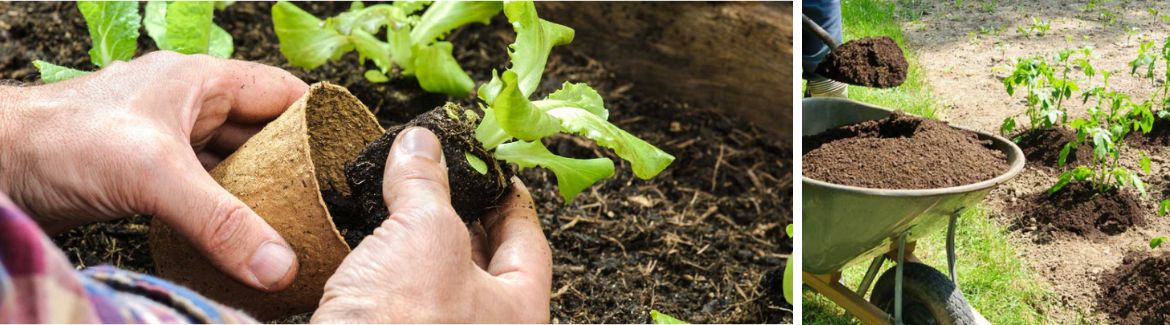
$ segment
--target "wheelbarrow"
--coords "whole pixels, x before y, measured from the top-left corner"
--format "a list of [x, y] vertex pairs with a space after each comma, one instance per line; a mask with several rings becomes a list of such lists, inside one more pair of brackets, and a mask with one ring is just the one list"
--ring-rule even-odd
[[[967, 302], [959, 289], [955, 272], [955, 224], [965, 210], [978, 204], [992, 189], [1016, 176], [1024, 167], [1025, 159], [1021, 150], [1013, 143], [1001, 137], [985, 132], [956, 126], [955, 128], [976, 132], [981, 140], [991, 140], [993, 149], [1005, 153], [1010, 167], [1006, 173], [982, 182], [949, 188], [914, 190], [873, 189], [833, 184], [805, 177], [802, 181], [803, 213], [802, 277], [805, 283], [866, 324], [944, 324], [967, 325], [988, 323]], [[894, 110], [840, 98], [808, 98], [802, 100], [803, 135], [814, 135], [836, 127], [884, 118]], [[913, 253], [916, 241], [945, 228], [947, 232], [946, 245], [949, 276], [921, 262]], [[870, 260], [869, 268], [858, 288], [852, 290], [840, 283], [842, 269]], [[864, 297], [887, 258], [897, 264], [878, 278], [868, 302]]]

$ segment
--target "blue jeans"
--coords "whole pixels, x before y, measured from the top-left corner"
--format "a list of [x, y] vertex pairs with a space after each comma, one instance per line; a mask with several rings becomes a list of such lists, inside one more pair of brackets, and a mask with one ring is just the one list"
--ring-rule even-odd
[[[841, 0], [805, 0], [802, 5], [802, 13], [808, 17], [823, 28], [839, 42], [843, 41], [841, 9]], [[829, 47], [818, 37], [814, 34], [806, 31], [802, 31], [803, 35], [802, 66], [802, 78], [811, 81], [818, 81], [828, 79], [813, 72], [830, 51]]]

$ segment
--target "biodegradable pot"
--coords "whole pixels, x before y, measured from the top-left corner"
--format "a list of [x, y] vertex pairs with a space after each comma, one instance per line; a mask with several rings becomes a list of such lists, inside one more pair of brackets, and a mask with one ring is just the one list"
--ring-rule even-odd
[[299, 261], [299, 270], [296, 280], [286, 290], [276, 293], [265, 293], [250, 288], [224, 275], [187, 241], [157, 219], [152, 223], [150, 241], [158, 275], [194, 290], [225, 305], [242, 309], [261, 321], [279, 318], [315, 310], [323, 293], [324, 285], [350, 251], [334, 223], [322, 196], [322, 191], [349, 195], [351, 191], [346, 182], [343, 170], [345, 164], [384, 132], [368, 109], [344, 88], [326, 83], [316, 83], [282, 115], [249, 140], [234, 153], [209, 172], [211, 176], [227, 190], [248, 205], [280, 234], [293, 248]]

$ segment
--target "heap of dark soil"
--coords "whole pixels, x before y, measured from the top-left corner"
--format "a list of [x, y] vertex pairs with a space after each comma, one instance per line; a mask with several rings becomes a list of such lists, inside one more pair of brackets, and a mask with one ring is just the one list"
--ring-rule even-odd
[[[463, 221], [468, 223], [478, 220], [488, 209], [496, 206], [497, 201], [508, 189], [513, 172], [510, 168], [501, 168], [493, 153], [486, 151], [474, 135], [473, 121], [458, 121], [448, 117], [448, 110], [462, 118], [464, 109], [455, 103], [434, 109], [417, 117], [409, 123], [390, 128], [383, 135], [368, 146], [353, 160], [345, 166], [346, 181], [354, 192], [353, 199], [357, 201], [352, 204], [343, 204], [343, 208], [358, 209], [357, 213], [339, 216], [332, 213], [336, 224], [344, 233], [344, 237], [351, 247], [356, 247], [361, 240], [369, 235], [390, 216], [383, 195], [383, 178], [390, 149], [397, 136], [405, 129], [411, 127], [424, 127], [435, 133], [443, 147], [443, 153], [447, 166], [452, 206]], [[487, 174], [481, 174], [470, 165], [465, 157], [465, 153], [478, 157], [487, 164]]]
[[1148, 250], [1126, 252], [1122, 265], [1114, 271], [1103, 276], [1099, 283], [1102, 292], [1098, 297], [1098, 308], [1112, 316], [1118, 325], [1158, 325], [1170, 323], [1170, 256], [1162, 252], [1154, 253]]
[[1170, 119], [1157, 118], [1154, 123], [1150, 133], [1146, 134], [1139, 132], [1132, 132], [1128, 134], [1125, 140], [1125, 144], [1138, 148], [1145, 149], [1162, 146], [1170, 146]]
[[1069, 234], [1097, 240], [1128, 231], [1131, 227], [1145, 225], [1144, 213], [1145, 209], [1137, 198], [1129, 191], [1115, 188], [1099, 194], [1091, 188], [1091, 182], [1074, 181], [1050, 196], [1046, 191], [1025, 196], [1007, 208], [1008, 213], [1022, 215], [1015, 223], [1014, 228], [1029, 229], [1033, 227], [1044, 235], [1034, 238], [1039, 242], [1049, 242], [1055, 234]]
[[908, 69], [908, 63], [905, 59], [904, 54], [893, 39], [887, 36], [867, 37], [847, 42], [838, 47], [835, 51], [829, 53], [817, 68], [815, 72], [828, 78], [850, 84], [870, 87], [883, 88], [895, 87], [900, 85], [906, 80]]
[[1012, 139], [1019, 139], [1017, 144], [1025, 156], [1027, 166], [1042, 166], [1066, 169], [1076, 168], [1081, 162], [1090, 163], [1093, 157], [1091, 148], [1086, 150], [1071, 149], [1063, 168], [1059, 164], [1059, 155], [1066, 143], [1073, 142], [1077, 140], [1077, 131], [1062, 127], [1056, 127], [1032, 131], [1028, 131], [1015, 135]]
[[[714, 107], [643, 95], [632, 82], [615, 77], [604, 63], [576, 52], [571, 45], [552, 50], [543, 81], [533, 98], [542, 98], [566, 81], [587, 83], [605, 97], [611, 123], [679, 158], [669, 168], [650, 180], [638, 179], [627, 164], [610, 151], [580, 137], [559, 135], [542, 139], [551, 152], [575, 158], [611, 157], [617, 165], [616, 176], [600, 181], [567, 204], [559, 195], [554, 174], [542, 168], [527, 168], [516, 173], [533, 195], [540, 221], [553, 253], [553, 292], [550, 308], [552, 323], [649, 323], [651, 308], [696, 323], [763, 323], [778, 312], [781, 324], [792, 322], [791, 307], [766, 303], [773, 294], [762, 282], [765, 272], [781, 267], [792, 249], [792, 239], [784, 235], [784, 227], [792, 222], [792, 142], [768, 134], [747, 121]], [[279, 42], [272, 30], [270, 11], [272, 3], [239, 2], [216, 14], [215, 22], [231, 33], [236, 43], [234, 58], [280, 67], [309, 83], [326, 81], [345, 87], [373, 111], [384, 128], [390, 129], [451, 100], [472, 108], [473, 98], [461, 99], [421, 92], [416, 80], [392, 74], [389, 83], [371, 84], [361, 75], [374, 64], [358, 65], [356, 52], [311, 71], [291, 66], [279, 51]], [[0, 79], [14, 79], [29, 84], [40, 83], [31, 61], [38, 59], [90, 70], [88, 30], [74, 2], [0, 3]], [[153, 262], [145, 247], [150, 219], [140, 217], [104, 223], [94, 223], [54, 238], [75, 265], [109, 264], [153, 274]], [[504, 70], [508, 59], [506, 46], [514, 41], [514, 31], [503, 15], [497, 15], [489, 25], [472, 24], [455, 30], [446, 38], [454, 44], [454, 57], [475, 81], [490, 81], [492, 69]], [[296, 3], [320, 18], [348, 10], [349, 2]], [[139, 55], [155, 49], [153, 41], [141, 30]], [[285, 323], [307, 323], [308, 313], [280, 320]], [[132, 229], [115, 235], [116, 229]]]
[[997, 177], [1009, 169], [1003, 152], [990, 149], [990, 141], [979, 140], [976, 133], [953, 128], [943, 122], [909, 115], [897, 111], [888, 117], [879, 120], [844, 126], [815, 135], [804, 137], [803, 172], [805, 177], [837, 184], [869, 188], [892, 189], [927, 189], [951, 187], [975, 183]]

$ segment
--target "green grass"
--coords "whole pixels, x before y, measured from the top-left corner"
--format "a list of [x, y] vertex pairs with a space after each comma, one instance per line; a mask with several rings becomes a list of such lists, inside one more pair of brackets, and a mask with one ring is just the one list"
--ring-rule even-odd
[[[960, 286], [969, 302], [993, 324], [1036, 324], [1045, 322], [1044, 313], [1037, 307], [1047, 308], [1048, 289], [1018, 256], [1019, 251], [1007, 238], [1005, 227], [990, 219], [985, 211], [978, 208], [970, 210], [960, 219], [956, 241], [958, 266], [957, 270]], [[902, 86], [890, 89], [874, 89], [862, 87], [849, 87], [849, 98], [856, 100], [938, 119], [937, 107], [915, 53], [907, 51], [907, 59], [910, 64], [907, 80]], [[869, 36], [890, 36], [905, 50], [901, 22], [915, 20], [911, 10], [898, 10], [898, 4], [876, 0], [845, 0], [842, 5], [846, 40]], [[861, 324], [843, 310], [825, 298], [809, 290], [802, 293], [803, 324]], [[946, 270], [945, 231], [941, 231], [919, 242], [915, 252], [924, 262], [941, 270]], [[844, 269], [842, 281], [847, 287], [856, 288], [860, 282], [868, 265], [864, 263]], [[892, 263], [887, 263], [883, 269], [888, 269]]]

